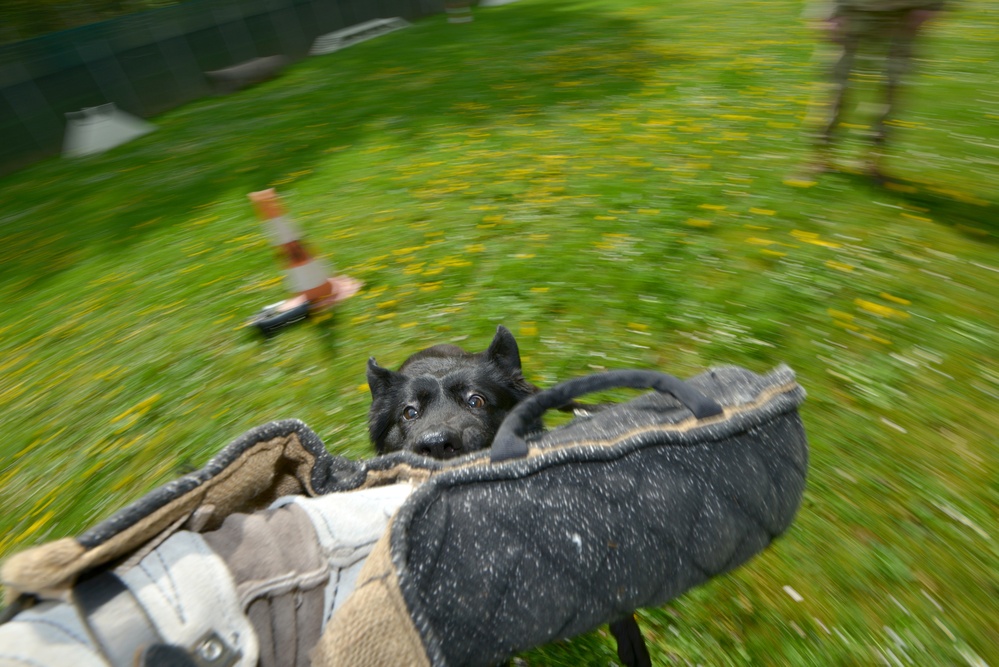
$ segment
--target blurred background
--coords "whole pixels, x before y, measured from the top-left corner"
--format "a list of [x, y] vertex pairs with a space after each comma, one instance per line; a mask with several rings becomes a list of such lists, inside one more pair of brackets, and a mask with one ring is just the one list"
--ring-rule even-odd
[[[987, 0], [966, 0], [925, 25], [884, 154], [888, 183], [872, 183], [861, 162], [884, 90], [876, 59], [859, 61], [832, 168], [820, 178], [788, 177], [811, 159], [811, 125], [829, 96], [825, 81], [835, 52], [810, 25], [814, 13], [797, 0], [744, 1], [532, 0], [470, 8], [471, 22], [449, 22], [467, 4], [422, 0], [193, 0], [186, 2], [6, 2], [0, 27], [0, 460], [0, 557], [41, 541], [74, 534], [157, 486], [199, 466], [240, 433], [269, 420], [296, 417], [308, 422], [334, 453], [356, 458], [374, 455], [366, 435], [366, 358], [394, 368], [416, 350], [442, 341], [484, 350], [499, 323], [517, 336], [527, 379], [541, 386], [608, 368], [654, 368], [686, 378], [714, 365], [739, 364], [758, 372], [788, 362], [810, 395], [801, 410], [813, 449], [808, 489], [796, 523], [771, 549], [738, 570], [640, 618], [657, 665], [988, 664], [999, 662], [999, 550], [997, 546], [999, 347], [999, 122], [999, 7]], [[275, 187], [309, 247], [337, 271], [365, 282], [362, 292], [333, 309], [266, 340], [244, 325], [262, 306], [287, 298], [281, 263], [245, 195]], [[130, 142], [83, 157], [62, 157], [70, 112], [107, 103], [154, 126]], [[528, 665], [604, 665], [614, 659], [614, 640], [600, 630], [519, 657]], [[317, 37], [375, 19], [395, 17], [411, 25], [324, 55], [308, 55]]]

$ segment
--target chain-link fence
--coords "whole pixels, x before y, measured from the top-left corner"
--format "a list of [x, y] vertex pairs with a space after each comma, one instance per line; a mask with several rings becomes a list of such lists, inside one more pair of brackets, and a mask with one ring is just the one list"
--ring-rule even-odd
[[193, 0], [184, 3], [0, 46], [0, 175], [60, 152], [66, 123], [65, 113], [112, 102], [128, 113], [147, 118], [213, 92], [204, 73], [259, 57], [281, 54], [295, 61], [305, 56], [317, 36], [376, 18], [402, 17], [410, 20], [443, 11], [443, 0]]

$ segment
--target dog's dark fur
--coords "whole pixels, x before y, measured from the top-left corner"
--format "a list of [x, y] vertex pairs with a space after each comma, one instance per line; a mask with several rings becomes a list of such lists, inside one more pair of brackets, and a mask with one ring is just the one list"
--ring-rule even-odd
[[513, 406], [539, 390], [523, 378], [518, 345], [512, 334], [500, 325], [490, 346], [483, 352], [471, 353], [451, 344], [434, 345], [409, 357], [396, 372], [378, 366], [374, 358], [368, 360], [367, 377], [372, 397], [369, 419], [369, 434], [378, 454], [406, 450], [435, 458], [446, 459], [489, 447], [498, 428]]
[[[523, 378], [518, 346], [512, 334], [500, 325], [487, 351], [470, 353], [454, 345], [446, 344], [435, 345], [410, 356], [396, 372], [378, 366], [373, 357], [368, 360], [367, 377], [373, 399], [369, 413], [369, 436], [379, 454], [404, 450], [440, 459], [447, 459], [489, 447], [504, 418], [516, 404], [541, 390]], [[618, 644], [618, 653], [624, 663], [636, 667], [651, 666], [651, 661], [635, 617], [629, 614], [609, 627]], [[580, 413], [603, 409], [604, 405], [586, 405], [571, 401], [558, 409]]]

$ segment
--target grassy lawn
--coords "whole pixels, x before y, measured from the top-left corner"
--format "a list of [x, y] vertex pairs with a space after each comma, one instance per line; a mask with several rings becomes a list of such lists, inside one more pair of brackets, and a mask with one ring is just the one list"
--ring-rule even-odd
[[[440, 341], [483, 350], [500, 322], [518, 337], [528, 378], [541, 386], [605, 368], [657, 368], [686, 378], [712, 365], [736, 363], [761, 372], [782, 361], [792, 365], [810, 395], [802, 411], [813, 449], [809, 485], [796, 525], [769, 551], [734, 573], [640, 617], [657, 663], [721, 665], [999, 664], [999, 475], [999, 364], [999, 88], [999, 14], [989, 0], [968, 0], [930, 32], [898, 127], [889, 168], [899, 181], [878, 190], [847, 169], [808, 188], [783, 183], [805, 154], [802, 124], [818, 91], [819, 54], [796, 1], [523, 0], [500, 8], [477, 10], [474, 24], [449, 26], [442, 17], [290, 68], [280, 79], [230, 97], [204, 100], [155, 119], [159, 131], [95, 159], [47, 161], [0, 181], [0, 304], [0, 554], [80, 530], [163, 482], [201, 464], [242, 431], [272, 419], [298, 417], [310, 424], [336, 454], [367, 457], [365, 359], [396, 367], [410, 352]], [[365, 289], [335, 312], [262, 342], [242, 327], [256, 309], [284, 297], [280, 268], [245, 193], [276, 186], [311, 244], [340, 270], [364, 281]], [[607, 665], [614, 643], [602, 630], [522, 656], [528, 665]], [[854, 149], [870, 103], [851, 116], [847, 149]], [[861, 80], [859, 100], [870, 100], [871, 80]]]

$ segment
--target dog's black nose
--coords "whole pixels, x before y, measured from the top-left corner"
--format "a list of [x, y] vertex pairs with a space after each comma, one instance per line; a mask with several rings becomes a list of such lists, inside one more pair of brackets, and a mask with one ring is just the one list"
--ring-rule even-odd
[[448, 430], [431, 432], [420, 436], [413, 447], [415, 453], [425, 456], [440, 459], [446, 459], [454, 457], [460, 454], [462, 450], [462, 442], [458, 433]]

